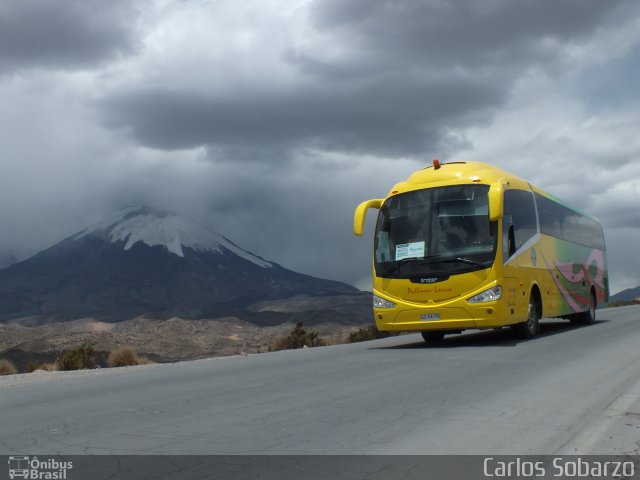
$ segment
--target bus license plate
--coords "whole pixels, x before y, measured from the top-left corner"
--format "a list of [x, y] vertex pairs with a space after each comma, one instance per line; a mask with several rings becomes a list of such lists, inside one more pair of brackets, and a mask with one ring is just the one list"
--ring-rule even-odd
[[422, 314], [421, 316], [421, 320], [424, 321], [429, 321], [440, 320], [440, 314], [438, 313], [431, 313], [429, 314]]

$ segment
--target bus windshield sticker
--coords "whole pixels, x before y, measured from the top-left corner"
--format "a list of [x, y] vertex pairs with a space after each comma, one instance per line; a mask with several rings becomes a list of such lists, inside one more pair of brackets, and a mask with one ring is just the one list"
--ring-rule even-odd
[[415, 242], [403, 244], [397, 244], [396, 249], [395, 262], [406, 258], [420, 258], [424, 257], [425, 245], [425, 241]]

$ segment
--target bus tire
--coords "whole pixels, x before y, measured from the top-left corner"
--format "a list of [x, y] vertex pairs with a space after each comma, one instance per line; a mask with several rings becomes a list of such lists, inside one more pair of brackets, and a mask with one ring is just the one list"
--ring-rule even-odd
[[590, 301], [588, 310], [584, 312], [577, 314], [571, 319], [571, 323], [575, 325], [590, 325], [596, 322], [596, 309], [597, 303], [595, 293], [592, 288], [590, 295]]
[[523, 339], [533, 338], [539, 332], [539, 322], [541, 314], [540, 313], [534, 292], [531, 292], [528, 308], [528, 317], [526, 321], [513, 326], [514, 330], [517, 337]]
[[431, 331], [429, 332], [421, 332], [423, 338], [425, 342], [430, 343], [442, 343], [444, 340], [445, 332]]

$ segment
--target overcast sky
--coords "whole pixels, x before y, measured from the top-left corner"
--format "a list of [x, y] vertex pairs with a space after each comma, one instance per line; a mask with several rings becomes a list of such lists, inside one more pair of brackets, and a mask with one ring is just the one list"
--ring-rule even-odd
[[352, 232], [353, 209], [362, 200], [385, 196], [393, 184], [437, 158], [441, 160], [473, 159], [499, 165], [600, 218], [605, 226], [612, 292], [640, 285], [640, 93], [640, 1], [442, 0], [160, 0], [156, 1], [102, 0], [0, 0], [0, 265], [32, 255], [126, 204], [148, 204], [185, 213], [258, 255], [298, 271], [370, 288], [371, 237], [355, 238]]

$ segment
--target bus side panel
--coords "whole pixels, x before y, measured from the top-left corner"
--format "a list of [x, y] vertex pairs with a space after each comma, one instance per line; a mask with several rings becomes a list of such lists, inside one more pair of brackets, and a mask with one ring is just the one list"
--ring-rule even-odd
[[597, 304], [605, 303], [607, 294], [606, 285], [606, 263], [604, 253], [600, 250], [547, 236], [542, 235], [534, 256], [537, 264], [536, 269], [540, 272], [538, 276], [543, 300], [543, 313], [546, 317], [561, 316], [586, 311], [589, 307], [591, 286], [595, 288]]
[[522, 322], [527, 320], [528, 304], [529, 298], [527, 294], [528, 286], [530, 282], [529, 276], [530, 272], [528, 272], [524, 269], [519, 267], [517, 259], [513, 259], [503, 266], [503, 280], [504, 300], [506, 304], [506, 310], [508, 315], [509, 323], [513, 324]]
[[562, 297], [559, 293], [553, 278], [553, 272], [549, 270], [544, 262], [543, 258], [556, 258], [555, 249], [555, 245], [556, 239], [540, 235], [537, 242], [519, 255], [516, 262], [518, 269], [516, 273], [519, 279], [520, 295], [527, 304], [523, 307], [528, 309], [528, 304], [529, 296], [535, 284], [538, 288], [540, 293], [542, 304], [542, 316], [547, 317], [554, 317], [569, 313], [563, 305], [561, 301]]
[[509, 310], [515, 309], [515, 318], [522, 322], [526, 317], [529, 295], [534, 285], [538, 286], [541, 295], [544, 317], [558, 317], [586, 311], [589, 306], [591, 286], [594, 286], [598, 306], [607, 301], [606, 259], [602, 251], [541, 234], [540, 240], [531, 247], [519, 253], [517, 258], [504, 265], [505, 300]]

